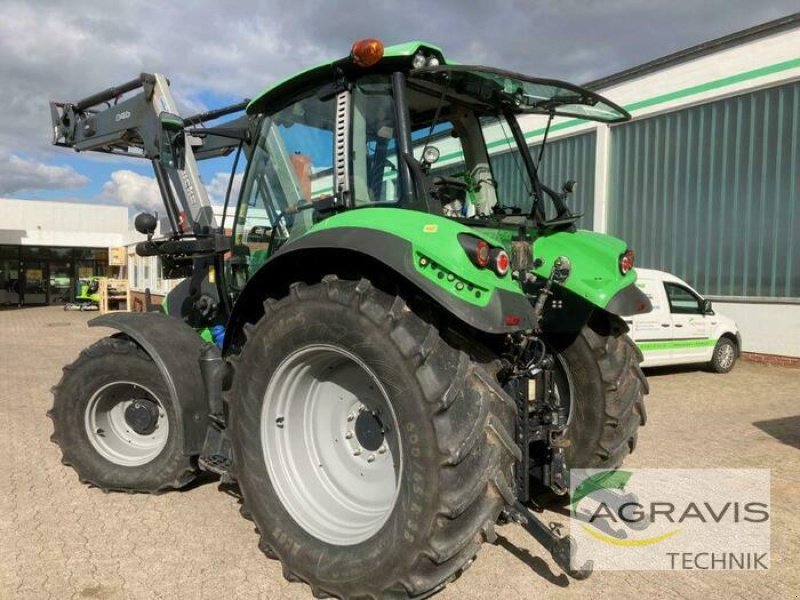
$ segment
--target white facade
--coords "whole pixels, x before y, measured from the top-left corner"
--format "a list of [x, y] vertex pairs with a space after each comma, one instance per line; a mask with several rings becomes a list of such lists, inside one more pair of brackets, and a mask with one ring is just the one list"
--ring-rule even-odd
[[27, 200], [0, 198], [0, 244], [7, 245], [105, 248], [122, 245], [129, 228], [127, 207], [53, 201]]

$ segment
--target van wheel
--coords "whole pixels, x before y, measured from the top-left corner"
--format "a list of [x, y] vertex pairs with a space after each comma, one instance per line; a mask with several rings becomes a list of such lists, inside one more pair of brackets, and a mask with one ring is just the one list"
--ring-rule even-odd
[[735, 364], [737, 350], [735, 344], [727, 337], [721, 337], [716, 345], [709, 366], [711, 370], [717, 373], [727, 373], [731, 371]]

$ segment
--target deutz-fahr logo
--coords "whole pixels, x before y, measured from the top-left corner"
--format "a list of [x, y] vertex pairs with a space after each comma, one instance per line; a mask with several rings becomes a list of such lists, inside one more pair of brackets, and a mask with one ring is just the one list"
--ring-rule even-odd
[[118, 122], [127, 119], [131, 117], [131, 112], [126, 110], [118, 113], [115, 116], [115, 121]]

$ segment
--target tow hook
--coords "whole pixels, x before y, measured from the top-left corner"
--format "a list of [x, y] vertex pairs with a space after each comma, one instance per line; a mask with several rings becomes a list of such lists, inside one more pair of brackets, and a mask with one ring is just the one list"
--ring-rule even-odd
[[593, 573], [593, 561], [587, 561], [578, 569], [572, 568], [572, 559], [576, 552], [576, 542], [570, 535], [562, 536], [557, 534], [555, 530], [547, 526], [541, 519], [522, 503], [516, 502], [510, 515], [510, 519], [523, 526], [528, 533], [548, 551], [555, 562], [567, 575], [576, 580], [585, 580]]

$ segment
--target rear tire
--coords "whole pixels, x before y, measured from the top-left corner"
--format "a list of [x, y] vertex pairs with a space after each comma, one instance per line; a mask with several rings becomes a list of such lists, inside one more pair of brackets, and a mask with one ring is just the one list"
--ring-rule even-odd
[[182, 434], [167, 386], [158, 368], [144, 351], [130, 339], [109, 336], [82, 351], [78, 359], [65, 368], [60, 382], [53, 388], [54, 406], [47, 414], [53, 419], [54, 431], [51, 440], [59, 445], [63, 453], [62, 462], [77, 470], [80, 481], [110, 491], [157, 493], [183, 487], [195, 478], [196, 470], [191, 459], [182, 453]]
[[[264, 318], [246, 329], [247, 342], [236, 364], [231, 403], [232, 444], [246, 513], [253, 519], [261, 535], [260, 549], [282, 562], [286, 579], [306, 581], [315, 595], [359, 598], [416, 597], [438, 590], [470, 565], [483, 540], [494, 540], [493, 526], [501, 511], [514, 500], [511, 480], [515, 449], [512, 437], [515, 407], [496, 381], [496, 363], [479, 363], [468, 349], [451, 344], [436, 327], [417, 316], [402, 299], [380, 292], [367, 281], [342, 281], [329, 275], [316, 285], [294, 284], [286, 298], [266, 302]], [[357, 415], [361, 403], [370, 412], [381, 402], [381, 418], [397, 494], [372, 507], [375, 518], [369, 522], [340, 509], [339, 497], [350, 494], [349, 506], [362, 507], [370, 476], [367, 465], [359, 466], [367, 484], [356, 479], [347, 490], [319, 484], [336, 480], [334, 471], [351, 468], [335, 464], [338, 457], [356, 462], [364, 457], [350, 441], [369, 442], [357, 431], [347, 440], [350, 424], [345, 410], [338, 424], [334, 408], [342, 402]], [[329, 429], [314, 423], [313, 413], [322, 410], [333, 410]], [[304, 444], [282, 444], [280, 436], [306, 431]], [[370, 382], [382, 389], [365, 396], [364, 386]], [[332, 384], [338, 385], [336, 393], [313, 391]], [[318, 465], [304, 459], [315, 447]], [[349, 522], [361, 533], [347, 536]], [[313, 497], [303, 496], [302, 487], [314, 490]], [[280, 392], [287, 381], [292, 394]], [[296, 362], [307, 355], [306, 366]]]
[[636, 447], [638, 428], [646, 423], [644, 396], [650, 390], [639, 364], [643, 358], [639, 350], [627, 335], [621, 323], [595, 315], [574, 339], [557, 344], [557, 350], [565, 365], [571, 385], [571, 416], [566, 435], [571, 445], [565, 450], [567, 468], [617, 468]]
[[721, 337], [718, 341], [715, 347], [712, 355], [712, 359], [709, 363], [709, 368], [714, 372], [723, 374], [731, 371], [735, 365], [737, 350], [735, 343], [729, 337]]

